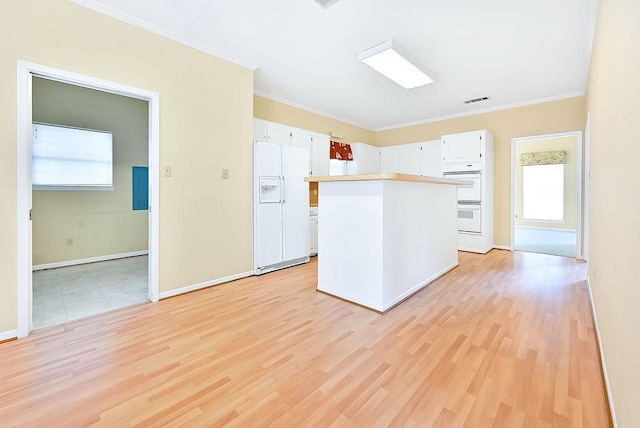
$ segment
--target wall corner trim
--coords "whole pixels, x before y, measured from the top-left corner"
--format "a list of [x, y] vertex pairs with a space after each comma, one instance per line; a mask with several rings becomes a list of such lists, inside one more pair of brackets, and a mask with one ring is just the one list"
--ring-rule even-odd
[[603, 373], [607, 395], [611, 419], [614, 428], [618, 427], [615, 410], [612, 392], [611, 389], [608, 372], [603, 348], [601, 338], [595, 306], [591, 286], [590, 277], [587, 275], [586, 283], [593, 320], [596, 334], [597, 344], [600, 355], [600, 361]]
[[209, 287], [232, 281], [244, 278], [255, 275], [253, 270], [228, 276], [183, 287], [172, 290], [165, 292], [161, 292], [158, 298], [163, 299], [187, 293]]

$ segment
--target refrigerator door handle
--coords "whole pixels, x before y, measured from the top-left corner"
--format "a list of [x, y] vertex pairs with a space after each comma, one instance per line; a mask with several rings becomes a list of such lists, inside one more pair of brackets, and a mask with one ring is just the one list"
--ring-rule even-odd
[[284, 176], [282, 176], [281, 179], [281, 183], [282, 183], [281, 187], [282, 193], [281, 202], [284, 203], [286, 202], [286, 184], [285, 186], [286, 181]]

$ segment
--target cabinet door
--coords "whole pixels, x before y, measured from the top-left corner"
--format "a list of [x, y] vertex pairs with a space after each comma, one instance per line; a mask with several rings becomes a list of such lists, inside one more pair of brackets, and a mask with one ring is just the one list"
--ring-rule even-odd
[[458, 134], [446, 135], [441, 138], [442, 144], [442, 151], [443, 161], [450, 162], [473, 162], [481, 160], [481, 138], [479, 132], [468, 132]]
[[311, 162], [312, 136], [312, 132], [295, 129], [291, 129], [291, 143], [293, 147], [303, 148], [307, 150], [309, 154], [307, 161], [307, 165], [308, 175], [311, 175], [311, 171], [312, 167]]
[[295, 129], [291, 129], [291, 145], [295, 147], [303, 148], [309, 150], [311, 149], [312, 134], [311, 132]]
[[368, 146], [362, 143], [350, 143], [353, 155], [353, 161], [347, 161], [346, 164], [347, 175], [368, 174], [368, 162], [369, 157]]
[[268, 141], [267, 126], [267, 122], [263, 120], [254, 118], [253, 125], [253, 141]]
[[381, 156], [380, 173], [397, 173], [397, 160], [398, 150], [396, 145], [391, 147], [385, 147], [381, 149]]
[[421, 162], [421, 176], [440, 177], [442, 176], [441, 163], [441, 140], [433, 140], [422, 143]]
[[268, 123], [268, 142], [283, 145], [291, 145], [291, 128], [287, 126], [279, 124], [273, 123]]
[[370, 167], [370, 146], [362, 144], [364, 145], [361, 145], [358, 153], [360, 157], [358, 160], [358, 174], [371, 174]]
[[318, 225], [317, 216], [311, 216], [310, 219], [310, 255], [316, 255], [318, 252]]
[[371, 146], [369, 150], [369, 174], [376, 174], [380, 173], [380, 149], [376, 147]]
[[329, 176], [329, 158], [330, 136], [323, 134], [314, 134], [312, 136], [312, 140], [310, 153], [311, 157], [311, 175], [316, 176]]
[[396, 172], [405, 174], [420, 175], [421, 169], [421, 144], [405, 144], [403, 145], [396, 146], [397, 158], [397, 170]]

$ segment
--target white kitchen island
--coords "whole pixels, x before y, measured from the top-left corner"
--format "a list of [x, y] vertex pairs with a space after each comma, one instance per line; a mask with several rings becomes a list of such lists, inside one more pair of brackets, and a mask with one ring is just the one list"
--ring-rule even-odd
[[381, 312], [386, 311], [458, 265], [457, 238], [457, 185], [470, 184], [464, 181], [402, 174], [375, 174], [365, 175], [318, 177], [306, 177], [305, 181], [318, 182], [318, 290]]

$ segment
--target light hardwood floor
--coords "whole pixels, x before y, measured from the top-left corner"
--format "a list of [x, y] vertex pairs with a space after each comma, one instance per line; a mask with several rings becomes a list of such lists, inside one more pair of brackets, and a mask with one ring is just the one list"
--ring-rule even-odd
[[495, 250], [484, 256], [460, 252], [460, 266], [389, 312], [381, 315], [315, 291], [317, 262], [257, 277], [244, 279], [152, 304], [135, 306], [33, 333], [30, 337], [0, 345], [0, 426], [53, 426], [238, 426], [432, 427], [610, 426], [605, 394], [585, 282], [586, 265], [574, 259]]

